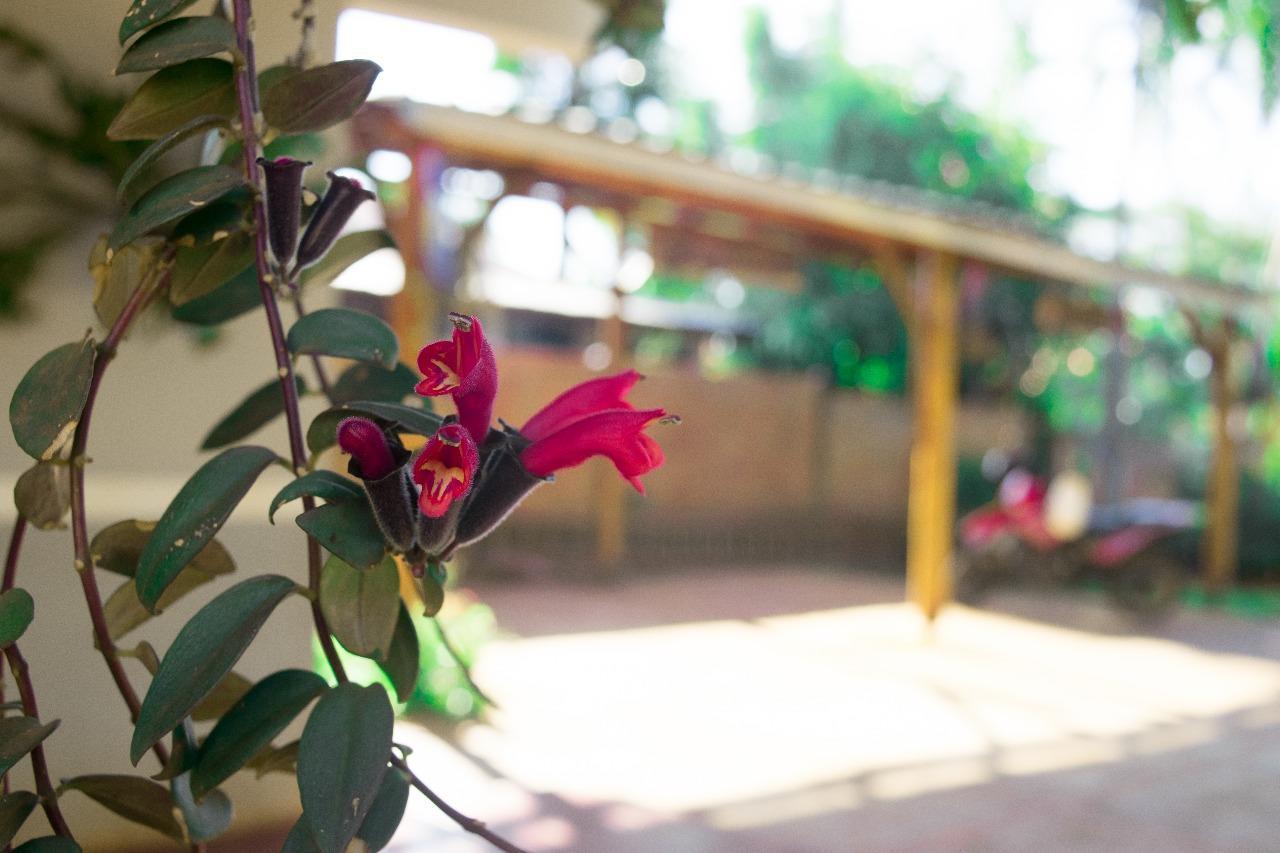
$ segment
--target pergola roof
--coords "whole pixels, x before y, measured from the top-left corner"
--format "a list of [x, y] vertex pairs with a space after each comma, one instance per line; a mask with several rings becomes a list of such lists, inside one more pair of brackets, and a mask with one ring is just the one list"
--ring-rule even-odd
[[493, 116], [434, 106], [406, 103], [397, 108], [391, 123], [384, 107], [364, 113], [361, 124], [377, 147], [388, 145], [389, 124], [409, 137], [400, 142], [435, 143], [447, 151], [451, 161], [537, 175], [540, 179], [601, 188], [642, 196], [658, 196], [701, 207], [740, 214], [752, 221], [787, 226], [845, 245], [935, 251], [1005, 270], [1036, 280], [1115, 289], [1136, 285], [1158, 289], [1188, 307], [1213, 307], [1234, 312], [1266, 303], [1270, 294], [1240, 285], [1165, 273], [1085, 256], [1020, 224], [1016, 215], [996, 216], [990, 207], [940, 204], [926, 193], [889, 191], [874, 184], [804, 182], [785, 176], [744, 175], [707, 160], [616, 141], [598, 134], [572, 132], [557, 124], [529, 122], [510, 116]]

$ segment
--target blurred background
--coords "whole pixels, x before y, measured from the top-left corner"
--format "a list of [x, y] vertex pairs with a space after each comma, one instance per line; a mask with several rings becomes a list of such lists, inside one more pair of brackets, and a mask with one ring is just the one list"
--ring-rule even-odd
[[[1280, 181], [1280, 12], [1267, 0], [974, 0], [961, 4], [851, 0], [294, 0], [258, 4], [256, 37], [262, 66], [293, 56], [373, 59], [383, 67], [370, 105], [340, 132], [289, 139], [290, 152], [359, 178], [379, 195], [349, 228], [389, 235], [308, 299], [377, 312], [399, 332], [404, 360], [446, 332], [448, 310], [479, 315], [499, 354], [499, 416], [518, 425], [568, 385], [631, 366], [646, 374], [632, 400], [681, 414], [684, 424], [652, 428], [668, 459], [636, 496], [604, 462], [564, 473], [458, 564], [443, 623], [475, 677], [472, 684], [426, 622], [422, 676], [401, 731], [436, 790], [532, 851], [1272, 851], [1280, 824], [1280, 454], [1273, 302]], [[7, 0], [0, 16], [0, 314], [0, 388], [6, 399], [34, 358], [94, 326], [89, 250], [117, 211], [113, 188], [136, 151], [102, 137], [131, 84], [112, 77], [119, 2]], [[247, 306], [235, 317], [150, 315], [122, 352], [96, 416], [89, 522], [157, 517], [196, 465], [207, 428], [273, 374], [262, 318]], [[120, 769], [129, 732], [109, 680], [88, 651], [88, 620], [64, 590], [71, 572], [67, 531], [33, 532], [27, 558], [39, 612], [31, 656], [43, 702], [65, 720], [50, 759], [59, 774]], [[269, 471], [223, 536], [243, 566], [301, 575], [301, 534], [289, 523], [267, 526], [265, 506], [286, 475]], [[298, 807], [292, 786], [272, 776], [231, 786], [248, 833], [224, 849], [275, 849]], [[281, 612], [245, 664], [249, 676], [311, 661], [305, 612]], [[418, 803], [391, 849], [484, 850]], [[104, 849], [139, 849], [126, 828], [87, 803], [70, 817], [99, 827]], [[141, 633], [162, 649], [196, 605], [186, 601]], [[14, 485], [28, 461], [10, 439], [0, 442], [0, 485]], [[283, 425], [271, 423], [254, 442], [285, 446]]]

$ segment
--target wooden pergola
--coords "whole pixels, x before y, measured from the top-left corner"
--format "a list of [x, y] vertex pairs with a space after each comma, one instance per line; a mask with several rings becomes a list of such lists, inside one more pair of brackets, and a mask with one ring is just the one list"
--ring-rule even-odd
[[[701, 248], [713, 252], [718, 241], [749, 248], [758, 263], [768, 264], [772, 252], [781, 258], [860, 255], [873, 261], [902, 314], [909, 338], [915, 421], [909, 467], [907, 594], [931, 619], [950, 596], [950, 553], [955, 520], [955, 455], [953, 434], [958, 392], [959, 273], [968, 264], [1008, 272], [1029, 280], [1119, 291], [1135, 285], [1155, 289], [1174, 299], [1191, 317], [1207, 312], [1221, 319], [1214, 326], [1196, 322], [1201, 344], [1213, 354], [1214, 442], [1209, 486], [1204, 578], [1211, 587], [1222, 587], [1236, 575], [1238, 483], [1235, 443], [1227, 421], [1233, 398], [1227, 378], [1230, 329], [1241, 312], [1270, 304], [1265, 293], [1237, 285], [1158, 272], [1084, 256], [999, 214], [933, 203], [931, 199], [865, 184], [799, 180], [783, 176], [746, 175], [712, 162], [541, 123], [414, 104], [368, 108], [356, 121], [358, 140], [364, 149], [387, 148], [406, 151], [418, 167], [443, 157], [450, 165], [498, 171], [507, 178], [508, 192], [542, 180], [566, 188], [567, 199], [610, 206], [626, 215], [638, 213], [642, 200], [665, 199], [678, 213], [658, 214], [661, 226], [704, 236]], [[621, 555], [624, 522], [614, 500], [602, 500], [598, 520], [600, 552], [615, 559]], [[411, 338], [422, 317], [421, 297], [409, 288], [397, 309], [400, 329]], [[421, 198], [411, 201], [411, 219], [421, 220]], [[418, 233], [399, 234], [402, 246], [415, 245]]]

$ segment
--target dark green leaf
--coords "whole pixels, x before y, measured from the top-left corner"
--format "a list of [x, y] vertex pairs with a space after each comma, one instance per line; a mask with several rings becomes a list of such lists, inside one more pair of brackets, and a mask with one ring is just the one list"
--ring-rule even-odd
[[323, 130], [350, 117], [364, 103], [381, 68], [375, 63], [365, 60], [344, 60], [264, 81], [261, 99], [263, 115], [270, 126], [284, 133], [294, 133]]
[[[156, 525], [153, 521], [127, 520], [115, 523], [99, 532], [93, 539], [90, 545], [91, 558], [95, 567], [128, 577], [133, 577], [140, 557]], [[216, 540], [212, 540], [190, 561], [190, 567], [209, 575], [227, 574], [235, 569], [234, 562], [224, 546]]]
[[[169, 781], [189, 771], [194, 764], [198, 748], [192, 719], [188, 717], [173, 731], [168, 759], [159, 772], [149, 777], [155, 781]], [[158, 659], [154, 662], [158, 671]]]
[[169, 792], [164, 786], [145, 778], [129, 775], [99, 774], [78, 777], [62, 782], [61, 789], [79, 791], [109, 810], [126, 819], [157, 831], [180, 842], [184, 841], [182, 829], [173, 814], [173, 805]]
[[323, 505], [300, 514], [296, 519], [298, 526], [315, 538], [322, 546], [348, 563], [359, 568], [367, 568], [379, 563], [386, 554], [387, 545], [367, 502], [350, 501]]
[[300, 283], [305, 286], [331, 283], [340, 274], [357, 261], [377, 250], [397, 247], [390, 234], [382, 230], [370, 230], [350, 233], [339, 238], [320, 261], [304, 270], [300, 277]]
[[386, 658], [389, 653], [399, 610], [399, 573], [394, 559], [388, 556], [372, 568], [358, 569], [331, 555], [323, 567], [320, 588], [320, 605], [332, 632], [347, 650], [363, 657]]
[[412, 618], [407, 607], [402, 601], [399, 606], [395, 628], [389, 652], [384, 659], [377, 663], [390, 680], [395, 689], [397, 701], [407, 703], [412, 696], [416, 685], [420, 667], [420, 650], [418, 636]]
[[347, 501], [366, 501], [365, 493], [359, 484], [335, 472], [324, 470], [316, 470], [308, 473], [286, 485], [274, 498], [269, 509], [269, 518], [274, 524], [274, 513], [285, 503], [308, 495], [321, 498], [331, 503]]
[[223, 834], [231, 825], [233, 814], [232, 802], [222, 790], [209, 790], [198, 800], [193, 794], [190, 786], [191, 774], [187, 773], [177, 777], [170, 782], [174, 803], [178, 806], [190, 840], [194, 842], [203, 842], [211, 840]]
[[213, 165], [196, 167], [168, 177], [146, 192], [117, 224], [109, 237], [109, 248], [115, 250], [136, 239], [192, 212], [243, 184], [243, 179], [238, 171], [229, 167]]
[[365, 688], [346, 682], [324, 695], [312, 712], [302, 735], [298, 763], [298, 781], [305, 820], [318, 847], [325, 853], [343, 853], [369, 812], [387, 769], [391, 745], [393, 714], [385, 690], [376, 684]]
[[295, 669], [274, 673], [258, 683], [222, 717], [202, 745], [190, 782], [191, 793], [198, 799], [238, 771], [278, 734], [285, 729], [308, 704], [329, 687], [324, 679], [314, 673]]
[[309, 450], [313, 453], [319, 453], [336, 444], [336, 430], [339, 422], [354, 415], [370, 417], [386, 425], [395, 427], [407, 433], [429, 437], [435, 434], [442, 422], [441, 417], [429, 411], [400, 404], [364, 400], [347, 403], [325, 411], [316, 416], [308, 428], [306, 439]]
[[20, 638], [29, 626], [34, 616], [34, 601], [26, 590], [14, 587], [0, 594], [0, 648], [6, 648]]
[[277, 458], [273, 452], [263, 447], [245, 446], [226, 450], [204, 464], [182, 488], [161, 517], [139, 560], [136, 575], [139, 598], [153, 613], [160, 596], [181, 570], [215, 535], [262, 471]]
[[122, 21], [119, 31], [119, 41], [122, 45], [133, 35], [175, 15], [192, 4], [196, 0], [135, 0]]
[[230, 670], [251, 642], [266, 619], [283, 598], [296, 588], [289, 578], [273, 575], [263, 575], [243, 581], [220, 594], [201, 609], [182, 629], [165, 655], [144, 699], [131, 743], [131, 759], [135, 764], [154, 743], [178, 725]]
[[157, 603], [155, 615], [146, 609], [138, 598], [135, 581], [129, 580], [119, 586], [105, 602], [104, 612], [109, 634], [113, 640], [117, 640], [166, 609], [185, 595], [211, 581], [218, 575], [229, 573], [234, 570], [234, 564], [222, 545], [215, 540], [208, 545], [188, 566], [181, 571], [161, 596]]
[[373, 803], [356, 836], [364, 841], [370, 853], [375, 853], [385, 847], [390, 841], [403, 818], [409, 795], [409, 783], [401, 771], [392, 767], [386, 773]]
[[182, 305], [213, 292], [254, 265], [253, 243], [247, 233], [236, 231], [222, 239], [204, 245], [181, 247], [176, 251], [170, 281], [169, 295], [172, 305]]
[[160, 69], [190, 60], [226, 52], [237, 53], [234, 29], [229, 21], [222, 17], [208, 16], [196, 16], [176, 19], [154, 27], [133, 43], [125, 52], [115, 70], [116, 75]]
[[254, 682], [233, 671], [227, 673], [215, 686], [211, 692], [203, 698], [190, 715], [194, 722], [206, 722], [221, 719], [252, 687]]
[[220, 115], [199, 115], [170, 131], [147, 147], [129, 166], [121, 178], [117, 190], [117, 199], [131, 203], [136, 200], [135, 184], [160, 157], [179, 144], [195, 134], [227, 126], [228, 122], [227, 117]]
[[162, 69], [148, 79], [137, 89], [114, 119], [107, 131], [108, 138], [114, 140], [157, 139], [182, 126], [197, 116], [214, 115], [231, 119], [236, 110], [233, 70], [232, 64], [220, 59], [203, 58]]
[[96, 356], [96, 345], [90, 337], [82, 341], [63, 345], [41, 357], [27, 372], [19, 383], [10, 402], [9, 419], [17, 444], [29, 455], [38, 460], [50, 460], [69, 441], [78, 423], [86, 401]]
[[182, 322], [204, 325], [215, 325], [239, 316], [261, 306], [261, 294], [256, 271], [252, 267], [213, 292], [173, 309], [172, 316]]
[[13, 853], [82, 853], [82, 848], [72, 839], [59, 836], [44, 836], [27, 841], [14, 849]]
[[[184, 218], [175, 225], [170, 236], [173, 242], [183, 245], [203, 245], [221, 240], [233, 232], [250, 232], [250, 205], [254, 193], [246, 186], [242, 186]], [[235, 163], [234, 168], [240, 168], [240, 163]]]
[[50, 735], [60, 725], [58, 720], [43, 725], [35, 718], [24, 716], [0, 718], [0, 776], [8, 772], [14, 764]]
[[18, 513], [36, 528], [44, 530], [65, 527], [63, 520], [70, 508], [70, 479], [68, 466], [47, 461], [38, 463], [19, 477], [14, 489], [14, 500]]
[[320, 849], [312, 837], [305, 818], [300, 818], [291, 829], [282, 846], [280, 853], [319, 853]]
[[297, 355], [311, 354], [336, 356], [380, 364], [388, 368], [395, 363], [398, 356], [398, 341], [393, 330], [382, 320], [370, 314], [343, 308], [330, 308], [313, 312], [300, 318], [289, 330], [287, 340], [290, 351]]
[[405, 364], [399, 362], [390, 370], [374, 364], [357, 363], [342, 374], [332, 386], [330, 396], [332, 403], [339, 405], [361, 400], [394, 403], [399, 403], [413, 391], [419, 378], [417, 373]]
[[[232, 411], [216, 424], [202, 442], [201, 450], [216, 449], [243, 439], [272, 421], [284, 411], [284, 400], [280, 380], [273, 379], [253, 392]], [[306, 393], [306, 384], [300, 375], [295, 375], [295, 386], [299, 394]]]
[[25, 791], [17, 791], [0, 797], [0, 848], [8, 846], [27, 818], [39, 803], [39, 799], [36, 794]]

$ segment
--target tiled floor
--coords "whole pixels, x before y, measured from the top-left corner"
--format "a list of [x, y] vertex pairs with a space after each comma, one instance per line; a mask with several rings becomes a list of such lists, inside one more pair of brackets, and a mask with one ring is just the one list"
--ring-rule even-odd
[[[1025, 853], [1253, 853], [1280, 848], [1280, 629], [1212, 614], [1179, 614], [1148, 635], [1087, 596], [1002, 595], [993, 613], [954, 608], [929, 632], [911, 609], [897, 603], [900, 587], [888, 578], [785, 567], [637, 581], [617, 586], [503, 585], [479, 589], [511, 636], [486, 648], [475, 675], [503, 706], [489, 722], [458, 730], [453, 745], [425, 731], [402, 730], [417, 748], [411, 760], [437, 790], [530, 850], [620, 853], [771, 853], [954, 851]], [[391, 850], [463, 853], [487, 850], [417, 800]]]

